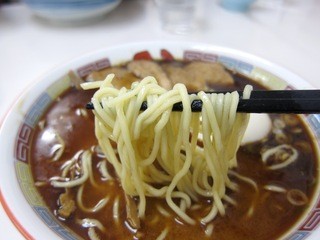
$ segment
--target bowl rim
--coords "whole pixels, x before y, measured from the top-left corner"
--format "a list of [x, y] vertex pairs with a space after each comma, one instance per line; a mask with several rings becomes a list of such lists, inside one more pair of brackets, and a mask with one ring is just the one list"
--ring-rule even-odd
[[[288, 83], [295, 85], [302, 89], [314, 88], [311, 84], [298, 75], [280, 65], [255, 55], [242, 51], [231, 48], [223, 47], [205, 43], [195, 42], [167, 41], [147, 41], [145, 42], [140, 42], [121, 44], [89, 52], [81, 55], [58, 65], [40, 76], [25, 88], [22, 92], [12, 103], [5, 114], [0, 121], [0, 141], [5, 138], [3, 135], [3, 129], [10, 123], [7, 123], [9, 117], [17, 107], [20, 101], [22, 101], [31, 90], [39, 88], [39, 83], [44, 82], [46, 78], [52, 80], [47, 82], [52, 82], [56, 81], [51, 79], [57, 79], [70, 70], [96, 60], [105, 53], [108, 58], [108, 52], [117, 51], [124, 51], [124, 49], [128, 49], [132, 52], [136, 52], [144, 50], [153, 50], [158, 51], [161, 49], [169, 49], [177, 47], [181, 50], [189, 49], [223, 55], [232, 58], [252, 64], [280, 77], [288, 79]], [[3, 192], [5, 181], [0, 181], [0, 204], [2, 204], [4, 211], [20, 233], [27, 239], [35, 239], [23, 225], [19, 220], [15, 211], [6, 197], [6, 191]], [[316, 235], [320, 234], [319, 228]], [[307, 238], [312, 240], [312, 235]], [[45, 89], [42, 87], [41, 92]]]

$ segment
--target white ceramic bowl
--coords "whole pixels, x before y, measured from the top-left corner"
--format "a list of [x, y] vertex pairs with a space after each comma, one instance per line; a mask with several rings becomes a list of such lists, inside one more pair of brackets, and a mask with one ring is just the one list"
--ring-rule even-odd
[[94, 19], [101, 17], [115, 8], [120, 4], [122, 0], [26, 0], [24, 1], [36, 16], [49, 20], [59, 22], [74, 22], [81, 21], [81, 22]]
[[[143, 57], [151, 57], [156, 59], [167, 58], [173, 56], [178, 59], [195, 59], [209, 61], [218, 61], [233, 69], [244, 73], [272, 88], [283, 88], [293, 87], [301, 89], [312, 88], [309, 84], [299, 77], [284, 69], [272, 63], [257, 57], [235, 50], [195, 43], [189, 43], [173, 42], [169, 43], [158, 42], [140, 43], [116, 46], [86, 55], [65, 64], [52, 71], [24, 92], [16, 102], [3, 121], [0, 133], [0, 188], [1, 192], [0, 199], [7, 214], [23, 235], [28, 239], [55, 239], [59, 236], [64, 239], [77, 239], [58, 222], [52, 215], [41, 199], [34, 186], [28, 162], [33, 129], [40, 115], [52, 100], [68, 86], [69, 82], [65, 75], [69, 70], [73, 70], [80, 75], [84, 75], [93, 70], [98, 70], [110, 65], [116, 64], [136, 58]], [[299, 239], [320, 239], [320, 230], [316, 228], [320, 222], [319, 211], [319, 186], [315, 198], [310, 206], [308, 213], [300, 220], [284, 238], [288, 240]], [[311, 129], [318, 141], [317, 134], [320, 128], [320, 115], [309, 115], [304, 117], [307, 124]]]

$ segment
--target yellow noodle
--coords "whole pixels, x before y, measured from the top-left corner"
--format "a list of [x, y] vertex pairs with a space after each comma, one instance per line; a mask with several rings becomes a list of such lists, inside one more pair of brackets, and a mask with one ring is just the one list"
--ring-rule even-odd
[[[237, 166], [236, 155], [248, 121], [248, 114], [236, 114], [239, 97], [237, 92], [222, 94], [208, 94], [201, 92], [197, 94], [189, 95], [185, 86], [177, 83], [172, 90], [168, 91], [159, 86], [155, 78], [147, 77], [140, 81], [133, 83], [130, 89], [123, 88], [119, 90], [113, 87], [112, 82], [114, 75], [108, 75], [105, 81], [94, 83], [94, 87], [87, 83], [84, 88], [99, 88], [91, 100], [94, 105], [95, 123], [95, 131], [99, 144], [107, 159], [114, 167], [125, 193], [138, 198], [138, 217], [144, 217], [147, 204], [146, 197], [153, 197], [164, 198], [171, 209], [186, 223], [195, 224], [195, 220], [185, 212], [192, 207], [192, 203], [197, 202], [200, 196], [211, 198], [211, 210], [200, 220], [205, 223], [210, 222], [218, 213], [225, 215], [225, 201], [235, 205], [234, 201], [226, 195], [226, 188], [237, 189], [236, 185], [229, 178], [228, 173], [231, 168]], [[196, 99], [200, 99], [203, 103], [201, 113], [191, 113], [191, 102]], [[183, 112], [172, 112], [172, 105], [178, 102], [182, 102]], [[251, 87], [246, 87], [243, 94], [243, 98], [249, 98]], [[146, 111], [140, 111], [140, 107], [143, 101], [147, 101], [148, 107]], [[196, 142], [202, 137], [204, 147], [199, 147]], [[117, 143], [116, 150], [112, 146], [112, 141]]]
[[[68, 180], [70, 181], [59, 181], [54, 179], [56, 178], [52, 178], [51, 177], [50, 182], [52, 186], [61, 188], [61, 187], [65, 188], [69, 188], [77, 186], [83, 184], [87, 179], [91, 179], [90, 180], [93, 185], [96, 185], [95, 180], [94, 182], [93, 176], [91, 162], [91, 154], [89, 151], [85, 151], [82, 153], [81, 160], [81, 166], [82, 174], [79, 178]], [[76, 162], [73, 159], [72, 163]], [[67, 167], [70, 168], [70, 166]]]
[[102, 223], [99, 220], [95, 219], [88, 218], [84, 218], [84, 219], [79, 220], [78, 218], [77, 223], [82, 225], [82, 227], [87, 228], [92, 228], [97, 227], [100, 231], [105, 232], [106, 230]]
[[291, 150], [291, 152], [287, 158], [280, 163], [277, 163], [270, 166], [267, 166], [267, 168], [271, 170], [275, 170], [286, 167], [292, 163], [297, 160], [298, 156], [299, 155], [297, 150], [293, 147], [290, 145], [286, 144], [282, 144], [269, 149], [262, 153], [262, 160], [265, 164], [266, 163], [269, 157], [276, 154], [280, 154], [281, 153], [286, 151], [284, 150]]
[[82, 185], [78, 188], [77, 192], [77, 196], [76, 198], [77, 200], [77, 204], [82, 211], [89, 213], [96, 212], [103, 208], [108, 202], [109, 201], [109, 197], [106, 197], [98, 201], [98, 202], [95, 206], [91, 207], [86, 207], [83, 202], [82, 199], [84, 185]]
[[210, 224], [206, 226], [205, 230], [205, 234], [208, 238], [209, 237], [212, 235], [214, 228], [213, 224]]
[[113, 205], [113, 218], [117, 221], [115, 222], [119, 222], [119, 216], [120, 218], [119, 213], [119, 197], [116, 197], [116, 198]]
[[166, 227], [156, 239], [157, 240], [164, 240], [166, 237], [169, 231], [168, 227], [167, 229]]
[[170, 213], [161, 206], [160, 205], [156, 205], [157, 210], [164, 216], [166, 217], [170, 217]]
[[93, 229], [92, 227], [88, 229], [88, 235], [90, 239], [91, 240], [101, 240], [101, 239], [97, 233], [95, 232], [94, 227]]

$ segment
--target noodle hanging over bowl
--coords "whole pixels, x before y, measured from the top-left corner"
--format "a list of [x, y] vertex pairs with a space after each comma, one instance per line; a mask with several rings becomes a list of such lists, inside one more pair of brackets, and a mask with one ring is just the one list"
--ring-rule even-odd
[[[197, 94], [189, 95], [184, 84], [176, 84], [172, 90], [167, 90], [158, 85], [155, 77], [147, 77], [139, 82], [134, 82], [130, 90], [124, 87], [118, 90], [111, 84], [115, 74], [109, 74], [104, 81], [86, 82], [81, 85], [85, 89], [98, 89], [91, 100], [94, 106], [95, 124], [95, 134], [102, 150], [108, 160], [114, 168], [125, 194], [138, 199], [138, 218], [144, 218], [147, 204], [146, 197], [164, 198], [168, 206], [186, 223], [195, 224], [195, 220], [185, 212], [202, 197], [210, 199], [212, 205], [210, 211], [200, 219], [202, 223], [208, 223], [218, 214], [225, 215], [225, 202], [235, 204], [234, 200], [227, 195], [227, 189], [236, 190], [238, 186], [230, 180], [228, 171], [237, 166], [236, 154], [248, 123], [249, 118], [248, 114], [236, 112], [239, 99], [239, 95], [236, 91], [224, 94], [207, 94], [202, 91]], [[203, 101], [202, 111], [198, 113], [191, 113], [191, 104], [194, 99], [199, 99]], [[178, 102], [182, 102], [183, 112], [172, 112], [172, 106]], [[248, 84], [244, 89], [243, 98], [248, 99], [253, 88]], [[147, 100], [148, 110], [140, 111], [141, 103]], [[200, 140], [204, 144], [198, 144]]]
[[[318, 193], [318, 148], [304, 116], [290, 114], [252, 114], [248, 124], [248, 114], [236, 113], [238, 101], [251, 96], [251, 88], [258, 90], [270, 90], [253, 76], [231, 71], [218, 62], [145, 60], [134, 59], [119, 65], [113, 65], [79, 78], [75, 73], [69, 72], [63, 80], [65, 88], [44, 111], [38, 120], [30, 145], [30, 169], [34, 179], [33, 184], [54, 219], [78, 239], [92, 240], [105, 239], [246, 239], [259, 239], [264, 240], [286, 238], [308, 213]], [[195, 103], [201, 101], [201, 112], [194, 112]], [[86, 103], [94, 101], [94, 110], [85, 109]], [[220, 91], [228, 94], [207, 94], [201, 91]], [[58, 85], [53, 85], [47, 91], [52, 92]], [[245, 95], [239, 96], [237, 91], [244, 90]]]

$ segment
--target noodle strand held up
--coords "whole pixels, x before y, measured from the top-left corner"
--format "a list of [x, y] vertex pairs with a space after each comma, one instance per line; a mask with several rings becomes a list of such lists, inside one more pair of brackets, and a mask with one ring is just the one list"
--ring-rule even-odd
[[[114, 75], [110, 73], [104, 81], [82, 84], [83, 89], [90, 89], [99, 87], [92, 99], [94, 105], [95, 123], [95, 131], [99, 144], [107, 159], [114, 167], [125, 193], [139, 199], [138, 214], [140, 218], [144, 218], [147, 202], [145, 197], [156, 197], [164, 198], [171, 209], [186, 223], [195, 224], [195, 220], [188, 215], [186, 210], [202, 196], [211, 199], [212, 209], [202, 218], [202, 222], [208, 223], [218, 214], [225, 215], [224, 199], [226, 199], [226, 188], [234, 189], [234, 185], [228, 177], [228, 171], [232, 168], [237, 166], [236, 154], [248, 122], [249, 114], [236, 113], [239, 97], [237, 92], [222, 94], [207, 94], [201, 91], [197, 94], [189, 95], [184, 84], [177, 84], [169, 91], [159, 86], [155, 78], [147, 77], [140, 81], [133, 83], [131, 89], [122, 88], [118, 90], [112, 84]], [[191, 102], [195, 99], [201, 99], [203, 103], [202, 113], [191, 113]], [[172, 112], [172, 105], [178, 102], [182, 102], [183, 112]], [[245, 86], [243, 98], [249, 98], [252, 86]], [[144, 111], [139, 111], [143, 101], [147, 101], [148, 109]], [[198, 146], [197, 142], [202, 135], [203, 147]]]

